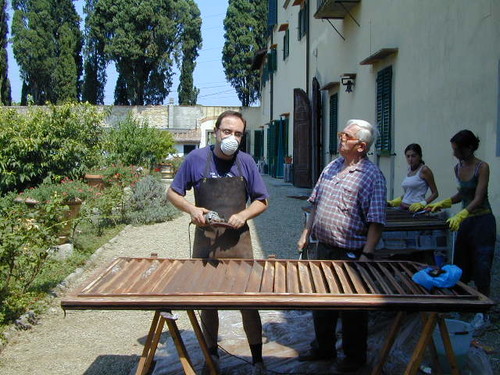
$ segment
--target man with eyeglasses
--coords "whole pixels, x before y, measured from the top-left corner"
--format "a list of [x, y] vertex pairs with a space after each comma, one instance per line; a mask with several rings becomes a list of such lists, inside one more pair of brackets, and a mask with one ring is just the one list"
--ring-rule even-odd
[[[195, 150], [189, 153], [180, 168], [167, 192], [167, 196], [170, 202], [179, 209], [190, 214], [192, 223], [196, 225], [193, 249], [193, 258], [254, 258], [247, 221], [257, 216], [266, 210], [268, 206], [267, 200], [269, 196], [264, 182], [252, 157], [238, 148], [245, 132], [246, 122], [241, 113], [234, 111], [225, 111], [217, 119], [215, 125], [216, 144]], [[241, 310], [243, 325], [250, 347], [254, 368], [254, 374], [259, 374], [264, 371], [262, 355], [262, 326], [258, 310]], [[216, 364], [219, 358], [217, 340], [219, 322], [217, 310], [202, 310], [201, 315], [202, 327], [209, 351]], [[194, 187], [195, 205], [185, 199], [186, 191]], [[214, 216], [213, 212], [217, 213], [215, 222], [211, 224], [208, 219]], [[204, 373], [208, 373], [208, 369], [205, 365]]]
[[[328, 164], [322, 172], [309, 199], [313, 207], [305, 228], [297, 244], [300, 251], [307, 245], [310, 234], [318, 241], [314, 259], [335, 260], [354, 260], [369, 261], [374, 258], [374, 251], [382, 233], [385, 224], [386, 184], [384, 176], [378, 167], [368, 159], [367, 154], [376, 137], [376, 129], [369, 123], [363, 120], [349, 120], [342, 132], [338, 133], [340, 157]], [[368, 313], [361, 311], [332, 311], [314, 310], [313, 314], [315, 339], [311, 344], [310, 350], [299, 355], [299, 361], [333, 360], [337, 357], [335, 345], [336, 338], [335, 331], [339, 314], [342, 321], [342, 346], [345, 357], [334, 365], [333, 374], [342, 374], [356, 372], [366, 364], [367, 355]]]

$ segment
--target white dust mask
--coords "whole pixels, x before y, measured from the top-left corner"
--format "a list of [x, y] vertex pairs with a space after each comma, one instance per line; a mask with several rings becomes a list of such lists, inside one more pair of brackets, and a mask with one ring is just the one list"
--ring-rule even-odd
[[230, 156], [234, 154], [237, 150], [239, 146], [239, 142], [237, 140], [234, 135], [231, 135], [221, 140], [221, 150], [225, 155]]

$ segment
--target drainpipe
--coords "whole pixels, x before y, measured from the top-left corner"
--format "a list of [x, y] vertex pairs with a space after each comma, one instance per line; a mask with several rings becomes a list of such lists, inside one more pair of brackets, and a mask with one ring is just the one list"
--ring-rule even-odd
[[309, 20], [310, 9], [311, 3], [307, 2], [307, 13], [306, 17], [307, 21], [306, 40], [306, 70], [305, 74], [306, 74], [305, 80], [306, 84], [306, 94], [309, 99], [309, 80], [310, 60], [309, 56], [310, 52], [309, 50], [310, 38], [310, 18]]
[[[273, 101], [274, 103], [273, 92], [274, 92], [273, 88], [274, 80], [274, 71], [270, 76], [270, 115], [269, 122], [271, 123], [273, 120], [273, 114], [274, 109]], [[270, 43], [271, 47], [273, 44], [273, 32], [271, 32], [271, 36]]]

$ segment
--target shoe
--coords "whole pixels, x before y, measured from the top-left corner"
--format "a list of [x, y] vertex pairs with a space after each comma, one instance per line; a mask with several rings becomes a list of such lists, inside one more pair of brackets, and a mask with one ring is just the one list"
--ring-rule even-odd
[[366, 365], [366, 359], [365, 361], [359, 360], [354, 360], [348, 357], [346, 357], [339, 361], [333, 366], [332, 370], [332, 374], [340, 375], [341, 374], [355, 374]]
[[[215, 365], [216, 373], [219, 374], [220, 372], [220, 361], [219, 357], [215, 355], [211, 355], [212, 361], [213, 361]], [[207, 363], [205, 362], [202, 369], [202, 375], [210, 375], [210, 369]]]
[[334, 360], [336, 357], [336, 353], [323, 353], [316, 351], [318, 350], [311, 349], [301, 354], [300, 353], [297, 359], [301, 362], [310, 361], [317, 361]]
[[253, 365], [252, 375], [262, 375], [267, 374], [267, 372], [265, 366], [263, 362], [258, 362]]

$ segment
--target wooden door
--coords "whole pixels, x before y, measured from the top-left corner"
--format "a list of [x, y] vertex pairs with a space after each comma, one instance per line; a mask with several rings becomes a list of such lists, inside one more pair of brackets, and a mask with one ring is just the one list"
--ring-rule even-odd
[[306, 93], [302, 89], [296, 88], [294, 91], [294, 111], [293, 134], [293, 145], [294, 180], [294, 185], [298, 187], [305, 187], [307, 188], [312, 186], [311, 165], [312, 150], [311, 147], [311, 112], [309, 100]]

